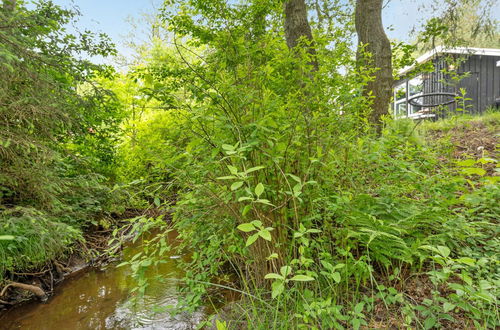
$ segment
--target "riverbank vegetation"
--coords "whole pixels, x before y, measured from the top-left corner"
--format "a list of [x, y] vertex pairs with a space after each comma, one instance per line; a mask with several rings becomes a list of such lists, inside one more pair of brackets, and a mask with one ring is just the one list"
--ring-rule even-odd
[[[22, 271], [34, 269], [71, 250], [87, 228], [108, 228], [111, 220], [126, 209], [154, 210], [161, 218], [149, 220], [148, 230], [168, 213], [182, 243], [171, 248], [191, 258], [178, 260], [187, 272], [180, 286], [183, 297], [176, 309], [193, 311], [207, 303], [220, 308], [220, 287], [237, 292], [237, 298], [217, 315], [217, 328], [293, 329], [298, 328], [440, 328], [461, 329], [498, 327], [498, 229], [500, 190], [498, 183], [498, 112], [471, 119], [454, 117], [433, 123], [418, 124], [408, 119], [391, 119], [387, 108], [374, 101], [388, 93], [371, 82], [392, 83], [373, 64], [363, 44], [353, 45], [355, 31], [352, 6], [319, 1], [316, 13], [304, 27], [293, 20], [289, 10], [300, 16], [302, 1], [255, 1], [236, 4], [222, 1], [166, 1], [154, 25], [166, 32], [153, 36], [153, 42], [138, 49], [140, 60], [124, 74], [79, 58], [78, 52], [107, 56], [115, 51], [104, 36], [70, 36], [62, 27], [74, 15], [46, 2], [36, 9], [19, 8], [6, 29], [0, 30], [2, 63], [0, 93], [4, 129], [0, 132], [0, 206], [0, 280]], [[167, 249], [164, 239], [151, 240], [151, 247], [131, 260], [140, 288], [148, 285], [140, 275], [158, 263]], [[412, 63], [412, 46], [393, 43], [392, 58], [384, 74]], [[452, 38], [445, 28], [426, 31], [434, 36]]]
[[0, 137], [0, 283], [20, 273], [37, 272], [63, 256], [68, 255], [76, 244], [83, 241], [83, 232], [115, 211], [110, 187], [107, 183], [114, 175], [115, 159], [114, 145], [119, 137], [117, 133], [122, 116], [122, 106], [115, 101], [115, 96], [100, 85], [99, 80], [112, 74], [111, 68], [94, 64], [81, 56], [106, 55], [114, 54], [114, 48], [106, 36], [87, 32], [72, 34], [66, 31], [66, 24], [75, 20], [76, 12], [63, 9], [50, 2], [42, 2], [29, 9], [21, 5], [12, 10], [5, 4], [0, 12], [2, 25], [0, 32], [0, 102], [1, 106], [0, 117], [1, 124]]

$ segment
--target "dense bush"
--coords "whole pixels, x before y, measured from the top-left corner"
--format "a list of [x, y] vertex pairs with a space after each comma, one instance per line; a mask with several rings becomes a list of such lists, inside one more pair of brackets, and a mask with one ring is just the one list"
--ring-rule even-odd
[[[122, 153], [127, 155], [123, 175], [153, 181], [160, 178], [176, 188], [177, 203], [174, 207], [174, 227], [184, 242], [176, 249], [192, 251], [190, 261], [186, 263], [185, 296], [180, 305], [191, 309], [202, 303], [220, 282], [242, 294], [246, 313], [238, 316], [255, 328], [358, 328], [369, 323], [379, 304], [400, 310], [399, 326], [423, 326], [429, 328], [442, 322], [454, 322], [450, 311], [457, 308], [480, 325], [496, 325], [493, 270], [485, 277], [473, 276], [470, 267], [477, 267], [480, 259], [468, 258], [463, 246], [478, 246], [480, 241], [490, 236], [496, 212], [495, 188], [478, 176], [478, 170], [461, 171], [452, 160], [443, 161], [443, 149], [439, 154], [418, 135], [412, 121], [387, 121], [381, 136], [373, 135], [367, 122], [370, 101], [361, 96], [361, 89], [371, 72], [357, 68], [350, 50], [349, 38], [341, 31], [316, 37], [318, 71], [311, 67], [311, 54], [303, 49], [288, 50], [280, 33], [280, 8], [266, 8], [268, 30], [258, 30], [252, 14], [259, 7], [192, 1], [177, 12], [175, 6], [167, 7], [163, 14], [174, 37], [172, 48], [153, 52], [150, 59], [136, 71], [139, 86], [150, 86], [140, 92], [168, 108], [168, 113], [160, 112], [137, 121], [138, 132], [135, 136], [142, 148], [129, 142], [122, 145]], [[422, 301], [409, 301], [401, 290], [414, 275], [431, 286], [429, 297]], [[157, 201], [168, 199], [164, 191], [150, 187]], [[469, 184], [482, 186], [479, 190], [470, 193]], [[465, 284], [461, 287], [452, 286], [454, 280]], [[471, 299], [464, 298], [464, 292], [471, 292]], [[153, 59], [168, 58], [167, 63]]]

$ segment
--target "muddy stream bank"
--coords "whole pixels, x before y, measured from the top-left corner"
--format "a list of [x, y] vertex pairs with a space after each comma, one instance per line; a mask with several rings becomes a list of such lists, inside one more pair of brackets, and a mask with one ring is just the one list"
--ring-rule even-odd
[[[20, 305], [0, 314], [0, 329], [50, 330], [79, 329], [84, 330], [93, 329], [193, 329], [203, 316], [202, 312], [191, 315], [183, 314], [172, 317], [166, 309], [170, 305], [175, 305], [179, 297], [177, 290], [177, 280], [183, 276], [183, 272], [177, 265], [179, 256], [170, 255], [165, 258], [165, 262], [145, 275], [151, 278], [161, 275], [163, 281], [152, 280], [143, 299], [134, 304], [130, 290], [135, 286], [129, 266], [117, 268], [115, 262], [102, 269], [91, 268], [73, 275], [55, 288], [54, 294], [44, 303], [36, 301]], [[141, 240], [134, 244], [128, 244], [123, 251], [123, 259], [127, 260], [142, 250]], [[169, 239], [175, 240], [175, 233], [171, 232]]]

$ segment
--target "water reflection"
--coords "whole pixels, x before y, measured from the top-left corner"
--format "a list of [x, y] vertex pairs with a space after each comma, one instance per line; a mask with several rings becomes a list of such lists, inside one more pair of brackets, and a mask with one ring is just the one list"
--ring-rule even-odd
[[[54, 296], [45, 304], [31, 303], [12, 310], [0, 317], [0, 329], [7, 329], [45, 330], [82, 329], [193, 329], [202, 317], [201, 313], [194, 315], [177, 315], [173, 318], [166, 310], [166, 306], [175, 305], [178, 297], [175, 279], [183, 276], [182, 272], [177, 266], [176, 259], [166, 258], [166, 262], [161, 264], [153, 271], [146, 275], [151, 278], [160, 275], [165, 281], [152, 281], [151, 285], [146, 289], [146, 295], [143, 300], [136, 304], [131, 303], [129, 291], [134, 285], [130, 269], [126, 267], [116, 268], [112, 265], [103, 270], [95, 269], [76, 276], [64, 282], [57, 288]], [[140, 244], [125, 248], [124, 255], [125, 259], [130, 257], [139, 252], [141, 248]]]

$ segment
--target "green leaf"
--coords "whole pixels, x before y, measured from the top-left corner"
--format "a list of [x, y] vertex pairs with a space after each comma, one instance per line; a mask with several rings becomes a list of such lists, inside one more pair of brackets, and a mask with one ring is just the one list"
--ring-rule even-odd
[[259, 236], [268, 241], [271, 241], [272, 239], [270, 232], [267, 230], [262, 230], [258, 232]]
[[443, 305], [443, 310], [446, 314], [447, 313], [452, 310], [457, 306], [453, 304], [448, 302], [445, 302]]
[[471, 266], [474, 266], [476, 262], [475, 261], [474, 259], [466, 257], [462, 257], [462, 258], [457, 259], [457, 262]]
[[234, 176], [224, 176], [222, 177], [217, 177], [218, 180], [228, 180], [235, 179], [238, 177]]
[[282, 281], [276, 281], [272, 283], [272, 298], [274, 299], [284, 292], [284, 282]]
[[289, 280], [294, 281], [314, 281], [315, 279], [313, 277], [305, 275], [296, 275]]
[[309, 233], [320, 233], [323, 231], [316, 229], [310, 229], [305, 232]]
[[254, 220], [251, 222], [255, 227], [259, 228], [262, 228], [262, 222], [259, 220]]
[[263, 193], [265, 189], [263, 184], [261, 183], [259, 183], [255, 188], [255, 193], [259, 198], [262, 193]]
[[463, 174], [468, 175], [476, 175], [483, 176], [486, 174], [486, 170], [485, 170], [481, 168], [471, 167], [469, 168], [464, 168], [461, 170]]
[[263, 166], [255, 166], [257, 167], [253, 167], [245, 171], [246, 174], [248, 174], [258, 170], [266, 168]]
[[162, 206], [161, 205], [161, 202], [159, 198], [157, 197], [155, 197], [154, 200], [154, 204], [158, 207]]
[[246, 242], [246, 245], [247, 247], [253, 244], [258, 238], [259, 237], [258, 234], [254, 234], [254, 235], [249, 236]]
[[237, 168], [231, 165], [227, 165], [227, 167], [231, 173], [231, 174], [236, 175], [238, 172]]
[[355, 317], [352, 321], [352, 325], [354, 330], [358, 330], [360, 328], [361, 324], [361, 320], [356, 318]]
[[439, 252], [443, 257], [447, 257], [449, 256], [451, 251], [450, 250], [448, 247], [444, 246], [437, 246], [437, 248]]
[[272, 202], [271, 204], [269, 200], [265, 199], [259, 199], [257, 200], [256, 201], [256, 202], [267, 205], [272, 206], [273, 206]]
[[216, 329], [219, 330], [226, 330], [228, 329], [226, 321], [221, 321], [218, 319], [214, 320], [216, 321]]
[[274, 273], [270, 273], [265, 275], [265, 279], [273, 279], [284, 280], [284, 277], [278, 274]]
[[345, 265], [344, 263], [340, 263], [336, 265], [333, 267], [333, 270], [340, 269], [346, 266]]
[[252, 223], [243, 223], [245, 224], [241, 224], [236, 228], [239, 229], [241, 231], [246, 232], [250, 232], [256, 230], [256, 229]]
[[222, 147], [222, 149], [230, 151], [234, 151], [235, 149], [235, 147], [231, 145], [227, 144], [223, 144]]
[[457, 165], [465, 167], [470, 167], [475, 165], [476, 161], [473, 159], [467, 159], [465, 160], [457, 161]]
[[278, 254], [277, 253], [273, 253], [265, 259], [269, 260], [276, 259], [278, 258]]
[[361, 313], [364, 307], [365, 303], [363, 302], [359, 302], [354, 308], [354, 312], [358, 314]]
[[253, 205], [249, 204], [245, 206], [242, 211], [242, 216], [244, 216], [251, 210], [252, 206]]
[[238, 202], [249, 200], [253, 200], [252, 199], [251, 197], [240, 197], [238, 200]]
[[282, 266], [280, 269], [280, 273], [286, 278], [287, 276], [291, 274], [292, 270], [290, 266]]
[[243, 181], [236, 181], [238, 182], [234, 182], [231, 186], [231, 191], [234, 191], [240, 188], [244, 183]]
[[424, 328], [426, 329], [430, 329], [436, 325], [437, 321], [435, 317], [428, 317], [424, 322]]
[[0, 235], [0, 240], [14, 240], [15, 238], [15, 236], [9, 235]]
[[295, 196], [299, 196], [302, 190], [302, 184], [298, 183], [293, 187], [293, 195]]
[[334, 272], [333, 274], [332, 272], [332, 276], [333, 280], [337, 283], [340, 283], [341, 279], [341, 276], [339, 272]]

